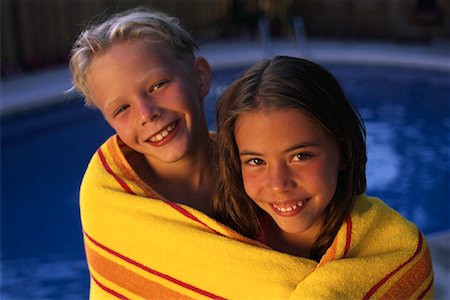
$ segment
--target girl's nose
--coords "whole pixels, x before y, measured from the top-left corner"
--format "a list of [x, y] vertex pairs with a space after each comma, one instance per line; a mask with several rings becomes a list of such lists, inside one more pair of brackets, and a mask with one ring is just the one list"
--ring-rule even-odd
[[143, 126], [148, 123], [151, 122], [155, 121], [161, 114], [161, 112], [160, 108], [152, 103], [148, 99], [142, 98], [144, 99], [138, 99], [136, 104], [138, 117], [139, 122], [141, 126]]
[[289, 169], [285, 164], [275, 166], [271, 166], [269, 173], [269, 183], [270, 187], [273, 191], [278, 193], [282, 192], [286, 192], [294, 188], [296, 184], [294, 179]]

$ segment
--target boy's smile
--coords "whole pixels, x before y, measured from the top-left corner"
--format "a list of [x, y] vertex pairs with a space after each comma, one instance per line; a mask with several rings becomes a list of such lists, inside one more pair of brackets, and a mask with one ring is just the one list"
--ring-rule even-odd
[[338, 145], [334, 138], [318, 127], [311, 117], [297, 109], [287, 109], [279, 111], [269, 111], [262, 109], [241, 114], [236, 121], [235, 137], [241, 161], [241, 168], [245, 190], [255, 203], [272, 217], [282, 234], [293, 234], [297, 236], [309, 236], [314, 237], [319, 233], [323, 220], [323, 212], [333, 197], [336, 189], [339, 169], [340, 155]]
[[95, 105], [99, 108], [107, 121], [115, 130], [121, 139], [130, 147], [136, 151], [144, 154], [149, 161], [165, 163], [174, 162], [194, 152], [197, 146], [196, 139], [204, 123], [202, 101], [208, 92], [209, 86], [203, 88], [202, 81], [209, 76], [204, 74], [209, 70], [204, 61], [197, 59], [181, 59], [165, 46], [157, 43], [149, 45], [144, 43], [124, 42], [112, 46], [103, 53], [98, 54], [89, 67], [87, 78], [88, 87]]
[[166, 127], [161, 130], [160, 131], [149, 138], [148, 141], [151, 144], [155, 147], [158, 147], [164, 145], [174, 138], [174, 137], [178, 131], [179, 126], [179, 121], [176, 121], [172, 122]]

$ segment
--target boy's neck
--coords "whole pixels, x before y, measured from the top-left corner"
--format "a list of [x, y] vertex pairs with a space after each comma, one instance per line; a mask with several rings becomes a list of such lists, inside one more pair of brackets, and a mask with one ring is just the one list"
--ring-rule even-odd
[[148, 159], [143, 155], [132, 165], [139, 176], [150, 186], [166, 199], [173, 202], [187, 205], [204, 212], [209, 213], [210, 204], [214, 195], [214, 184], [211, 167], [212, 153], [212, 147], [209, 137], [203, 140], [205, 145], [198, 145], [195, 152], [176, 162], [170, 164]]

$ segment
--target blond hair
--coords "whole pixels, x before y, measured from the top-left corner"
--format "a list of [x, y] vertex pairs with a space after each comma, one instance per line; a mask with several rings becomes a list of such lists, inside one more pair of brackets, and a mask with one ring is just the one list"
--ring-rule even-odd
[[101, 23], [88, 26], [78, 37], [71, 50], [70, 65], [70, 69], [72, 74], [73, 88], [77, 89], [85, 98], [85, 104], [91, 107], [95, 107], [86, 82], [86, 78], [90, 64], [97, 55], [112, 47], [116, 43], [133, 40], [145, 43], [151, 46], [152, 43], [163, 43], [173, 50], [176, 56], [182, 59], [187, 58], [193, 59], [195, 50], [199, 48], [190, 35], [181, 25], [178, 19], [156, 11], [144, 8], [137, 8], [113, 15], [105, 21]]

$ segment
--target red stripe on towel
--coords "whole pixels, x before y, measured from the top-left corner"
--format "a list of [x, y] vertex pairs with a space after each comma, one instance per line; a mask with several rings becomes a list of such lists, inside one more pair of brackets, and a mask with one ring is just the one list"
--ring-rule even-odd
[[202, 225], [216, 233], [223, 236], [224, 235], [209, 226], [207, 224], [200, 220], [184, 208], [181, 206], [173, 202], [167, 201], [163, 201], [167, 204], [185, 216], [194, 221], [197, 222]]
[[117, 252], [95, 240], [89, 235], [84, 230], [84, 233], [89, 240], [93, 243], [100, 248], [113, 255], [149, 273], [157, 276], [192, 291], [212, 299], [226, 299], [221, 297], [181, 281], [166, 274], [161, 273], [146, 266], [136, 261]]
[[108, 281], [102, 284], [107, 285], [111, 282], [125, 290], [130, 292], [133, 297], [139, 297], [143, 299], [152, 299], [156, 298], [161, 299], [186, 300], [191, 298], [169, 288], [151, 279], [138, 274], [133, 270], [129, 269], [122, 262], [116, 262], [106, 257], [98, 252], [99, 249], [94, 249], [95, 246], [90, 245], [90, 243], [86, 243], [86, 253], [89, 263], [89, 268], [95, 270], [97, 273]]
[[421, 250], [423, 241], [422, 240], [422, 236], [419, 230], [418, 231], [418, 242], [416, 250], [412, 256], [406, 261], [394, 270], [388, 274], [381, 280], [370, 289], [369, 292], [365, 295], [363, 299], [368, 299], [385, 283], [396, 273], [404, 267], [409, 263], [417, 256], [420, 251]]
[[419, 300], [423, 299], [428, 292], [429, 292], [432, 287], [434, 279], [433, 276], [429, 284], [425, 290], [419, 295], [417, 299]]
[[350, 215], [346, 218], [346, 242], [344, 250], [343, 258], [345, 258], [348, 254], [349, 249], [350, 247], [352, 236], [352, 221]]
[[[407, 270], [384, 294], [381, 299], [411, 299], [412, 295], [418, 291], [422, 290], [424, 285], [426, 286], [432, 277], [431, 262], [431, 257], [428, 249], [425, 249], [425, 251], [421, 251], [421, 257], [418, 256], [418, 260], [415, 260], [414, 265]], [[421, 283], [420, 287], [416, 285], [410, 283]]]
[[116, 175], [110, 167], [106, 160], [106, 159], [100, 147], [97, 151], [97, 155], [98, 154], [103, 165], [106, 171], [113, 176], [115, 180], [119, 183], [122, 188], [129, 193], [135, 195], [135, 194], [131, 189], [120, 177]]
[[[97, 151], [97, 152], [104, 167], [107, 172], [112, 175], [124, 190], [131, 194], [136, 195], [128, 185], [127, 185], [125, 181], [121, 179], [118, 175], [116, 175], [109, 165], [100, 147]], [[197, 222], [216, 233], [223, 236], [224, 235], [215, 230], [200, 220], [185, 209], [175, 203], [168, 201], [163, 200], [165, 201], [164, 202], [185, 216], [194, 221]]]
[[91, 274], [91, 276], [92, 278], [99, 287], [108, 293], [114, 296], [115, 296], [120, 299], [128, 300], [130, 299], [121, 294], [107, 287], [101, 283]]

